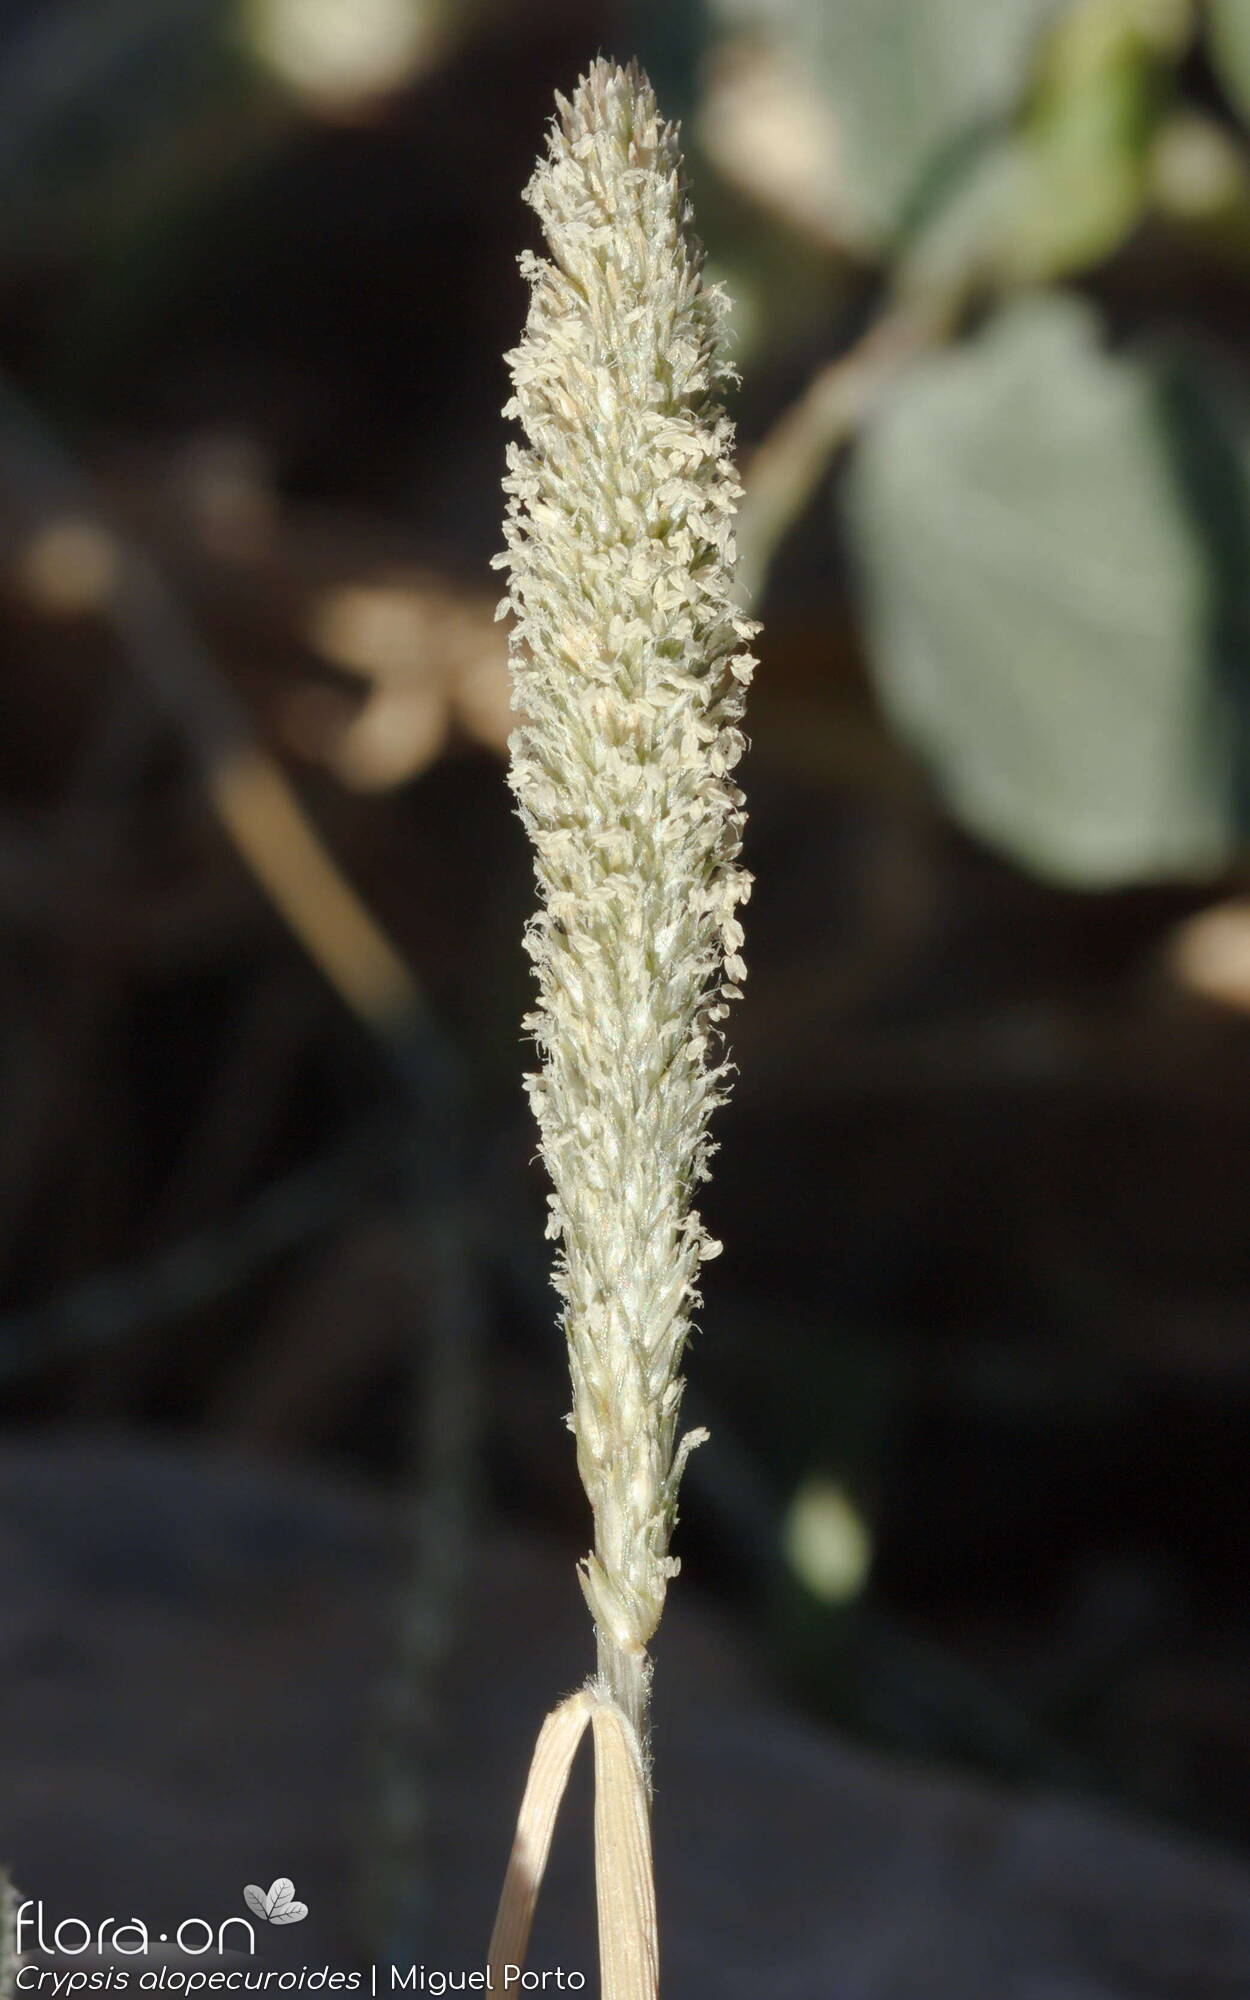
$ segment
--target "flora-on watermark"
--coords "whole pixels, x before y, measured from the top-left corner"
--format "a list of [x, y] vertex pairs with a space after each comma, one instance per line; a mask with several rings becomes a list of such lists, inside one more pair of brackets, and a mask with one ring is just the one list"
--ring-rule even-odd
[[[106, 1916], [93, 1925], [80, 1916], [66, 1916], [50, 1924], [42, 1899], [27, 1899], [18, 1906], [14, 1921], [14, 1946], [18, 1958], [32, 1950], [44, 1955], [81, 1956], [89, 1952], [127, 1956], [147, 1956], [155, 1945], [169, 1945], [188, 1956], [221, 1955], [228, 1951], [256, 1954], [255, 1926], [243, 1917], [225, 1917], [215, 1927], [207, 1918], [195, 1916], [183, 1919], [172, 1934], [163, 1930], [153, 1934], [143, 1919]], [[243, 1888], [243, 1899], [255, 1916], [268, 1923], [289, 1926], [308, 1917], [308, 1904], [296, 1899], [292, 1879], [279, 1876], [266, 1891], [253, 1883]]]
[[[255, 1953], [255, 1928], [246, 1918], [229, 1916], [214, 1926], [206, 1917], [194, 1916], [181, 1920], [172, 1935], [164, 1930], [153, 1934], [143, 1920], [134, 1916], [120, 1920], [114, 1916], [102, 1917], [94, 1926], [81, 1917], [72, 1915], [61, 1918], [50, 1926], [42, 1898], [28, 1899], [19, 1905], [14, 1922], [14, 1945], [19, 1958], [27, 1952], [75, 1957], [91, 1952], [98, 1955], [147, 1956], [156, 1946], [171, 1944], [187, 1956], [222, 1955], [228, 1951]], [[306, 1906], [300, 1905], [301, 1916], [307, 1914]]]
[[[173, 1931], [155, 1930], [140, 1917], [104, 1916], [93, 1923], [80, 1916], [51, 1913], [41, 1897], [17, 1904], [13, 1918], [14, 1971], [12, 1993], [39, 1996], [39, 2000], [77, 2000], [84, 1995], [155, 1993], [181, 1996], [263, 1994], [274, 2000], [284, 1994], [351, 1994], [381, 2000], [381, 1996], [431, 1996], [431, 2000], [458, 1993], [548, 1994], [585, 1992], [587, 1975], [574, 1968], [529, 1969], [516, 1963], [482, 1965], [372, 1964], [342, 1970], [328, 1965], [270, 1968], [251, 1963], [181, 1967], [170, 1962], [177, 1954], [197, 1960], [253, 1961], [257, 1952], [257, 1929], [246, 1917], [229, 1916], [215, 1924], [201, 1915], [184, 1918]], [[279, 1875], [267, 1889], [249, 1883], [242, 1892], [249, 1909], [264, 1923], [286, 1926], [305, 1920], [309, 1905], [296, 1899], [292, 1879]], [[148, 1960], [147, 1965], [128, 1966], [129, 1959]]]

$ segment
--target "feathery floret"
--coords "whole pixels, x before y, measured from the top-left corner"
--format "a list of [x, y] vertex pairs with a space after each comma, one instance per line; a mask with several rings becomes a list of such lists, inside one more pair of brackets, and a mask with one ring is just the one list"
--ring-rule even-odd
[[532, 296], [523, 343], [508, 356], [515, 392], [504, 413], [520, 420], [528, 443], [508, 449], [506, 548], [515, 698], [522, 720], [512, 739], [511, 783], [534, 848], [542, 905], [526, 934], [541, 1003], [529, 1020], [543, 1065], [527, 1082], [553, 1187], [548, 1234], [559, 1241], [556, 1276], [570, 1356], [579, 1469], [595, 1515], [595, 1543], [581, 1580], [599, 1632], [601, 1677], [642, 1730], [647, 1653], [675, 1564], [668, 1553], [682, 1463], [701, 1433], [676, 1443], [681, 1357], [698, 1297], [698, 1264], [717, 1252], [691, 1202], [707, 1171], [709, 1114], [726, 1093], [719, 1026], [744, 974], [737, 910], [751, 879], [738, 865], [744, 802], [730, 775], [744, 747], [738, 725], [753, 661], [745, 648], [756, 628], [734, 605], [732, 428], [714, 394], [731, 372], [722, 360], [723, 295], [704, 281], [674, 128], [662, 123], [643, 73], [598, 61], [559, 111], [526, 197], [541, 219], [551, 256], [521, 258]]

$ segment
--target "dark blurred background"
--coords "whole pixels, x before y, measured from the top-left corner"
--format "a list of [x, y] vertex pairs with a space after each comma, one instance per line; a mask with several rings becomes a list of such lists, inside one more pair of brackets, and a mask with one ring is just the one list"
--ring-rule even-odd
[[700, 229], [733, 302], [746, 562], [765, 629], [750, 715], [748, 992], [731, 1025], [739, 1076], [703, 1209], [727, 1253], [710, 1269], [687, 1406], [713, 1432], [685, 1484], [681, 1578], [786, 1704], [892, 1755], [1107, 1802], [1240, 1849], [1250, 1843], [1250, 896], [1244, 860], [1250, 635], [1250, 17], [1238, 0], [621, 0], [6, 0], [0, 32], [0, 588], [5, 659], [0, 757], [0, 1237], [4, 1438], [74, 1477], [83, 1438], [104, 1435], [160, 1465], [240, 1456], [401, 1503], [415, 1579], [399, 1675], [432, 1678], [456, 1618], [459, 1541], [501, 1523], [574, 1559], [586, 1539], [542, 1229], [544, 1188], [521, 1086], [529, 859], [504, 781], [509, 692], [496, 578], [506, 367], [526, 306], [515, 257], [537, 234], [520, 198], [553, 101], [597, 51], [640, 55], [685, 136]]

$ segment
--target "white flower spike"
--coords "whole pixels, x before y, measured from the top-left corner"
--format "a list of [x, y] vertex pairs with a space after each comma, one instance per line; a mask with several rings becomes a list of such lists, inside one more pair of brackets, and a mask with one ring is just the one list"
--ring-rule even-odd
[[524, 339], [508, 359], [516, 392], [504, 413], [520, 420], [527, 443], [509, 447], [505, 530], [515, 699], [522, 720], [512, 739], [511, 784], [533, 844], [542, 905], [526, 934], [539, 988], [539, 1009], [527, 1021], [543, 1060], [528, 1086], [554, 1191], [548, 1233], [560, 1243], [556, 1269], [573, 1382], [572, 1427], [596, 1536], [581, 1577], [598, 1633], [600, 1690], [626, 1712], [645, 1755], [650, 1642], [676, 1562], [668, 1554], [681, 1467], [699, 1432], [677, 1442], [681, 1357], [698, 1300], [698, 1264], [716, 1253], [691, 1200], [707, 1171], [709, 1115], [727, 1091], [719, 1027], [745, 973], [738, 910], [751, 880], [738, 864], [744, 803], [731, 775], [745, 744], [738, 726], [754, 661], [746, 649], [756, 629], [734, 604], [732, 427], [715, 396], [731, 372], [721, 356], [725, 298], [704, 280], [674, 127], [663, 124], [642, 71], [597, 61], [559, 111], [526, 197], [540, 218], [551, 255], [521, 259], [532, 293]]

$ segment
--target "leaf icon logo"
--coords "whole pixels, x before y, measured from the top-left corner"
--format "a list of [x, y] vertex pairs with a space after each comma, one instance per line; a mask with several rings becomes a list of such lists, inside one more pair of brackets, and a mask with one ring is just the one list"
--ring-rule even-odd
[[279, 1877], [274, 1880], [267, 1892], [255, 1884], [247, 1885], [243, 1892], [245, 1902], [254, 1915], [268, 1922], [284, 1925], [301, 1921], [308, 1915], [308, 1905], [294, 1898], [294, 1884], [289, 1878]]

